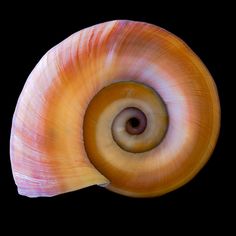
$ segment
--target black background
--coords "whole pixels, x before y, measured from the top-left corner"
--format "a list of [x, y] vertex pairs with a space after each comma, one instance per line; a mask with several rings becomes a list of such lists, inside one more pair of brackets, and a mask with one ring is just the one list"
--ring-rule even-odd
[[[101, 221], [101, 227], [105, 226], [107, 221], [113, 221], [117, 228], [123, 225], [133, 224], [136, 228], [141, 226], [157, 228], [165, 222], [170, 225], [166, 229], [172, 228], [172, 222], [179, 222], [178, 226], [181, 230], [188, 222], [193, 224], [194, 229], [207, 226], [212, 228], [219, 227], [225, 219], [227, 223], [226, 230], [230, 224], [230, 214], [234, 213], [233, 194], [232, 189], [236, 186], [233, 182], [233, 163], [234, 155], [230, 153], [229, 129], [230, 125], [228, 120], [229, 108], [232, 104], [231, 94], [228, 90], [232, 85], [233, 78], [230, 74], [230, 59], [229, 54], [233, 53], [231, 43], [233, 15], [230, 11], [231, 7], [226, 4], [207, 5], [199, 2], [174, 6], [170, 2], [168, 7], [159, 6], [158, 3], [148, 4], [144, 2], [136, 3], [129, 8], [124, 4], [111, 2], [103, 7], [95, 6], [92, 2], [90, 7], [86, 7], [67, 4], [59, 9], [45, 5], [34, 5], [23, 8], [15, 5], [6, 8], [6, 15], [1, 18], [3, 34], [2, 55], [4, 62], [2, 69], [1, 84], [1, 107], [0, 148], [0, 216], [10, 215], [11, 220], [25, 217], [32, 218], [43, 215], [42, 223], [47, 216], [57, 213], [60, 218], [74, 216], [74, 220], [82, 221]], [[211, 158], [207, 164], [192, 181], [179, 189], [162, 197], [147, 199], [134, 199], [118, 195], [96, 186], [50, 198], [40, 198], [32, 199], [18, 195], [11, 171], [9, 156], [9, 144], [11, 121], [18, 97], [29, 74], [40, 59], [49, 49], [76, 31], [98, 23], [115, 19], [128, 19], [149, 22], [160, 26], [175, 34], [184, 40], [202, 60], [208, 68], [216, 83], [221, 101], [222, 117], [221, 131], [217, 145]], [[121, 6], [119, 11], [116, 6]]]

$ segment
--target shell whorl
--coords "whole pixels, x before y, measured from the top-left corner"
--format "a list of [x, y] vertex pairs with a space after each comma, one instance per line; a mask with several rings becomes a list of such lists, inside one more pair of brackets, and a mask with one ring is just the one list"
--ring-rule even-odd
[[[41, 196], [51, 196], [97, 184], [106, 186], [110, 190], [129, 196], [140, 197], [158, 196], [175, 189], [187, 182], [196, 175], [210, 157], [217, 140], [220, 124], [220, 106], [216, 87], [210, 74], [198, 57], [193, 53], [189, 47], [174, 35], [158, 27], [145, 23], [121, 20], [103, 23], [77, 32], [47, 52], [39, 62], [29, 76], [17, 103], [13, 119], [10, 146], [12, 170], [20, 194], [32, 197]], [[152, 112], [157, 108], [155, 104], [149, 113], [143, 110], [150, 108], [141, 105], [147, 96], [142, 96], [143, 92], [139, 94], [139, 100], [133, 101], [133, 84], [155, 91], [160, 99], [155, 119], [164, 121], [160, 125], [163, 129], [154, 128], [150, 134], [161, 133], [159, 142], [147, 149], [137, 149], [137, 144], [122, 148], [123, 135], [112, 133], [112, 125], [117, 116], [125, 109], [134, 107], [140, 111], [130, 109], [124, 117], [134, 113], [138, 117], [146, 116], [146, 125], [157, 127], [153, 122], [149, 123]], [[111, 101], [112, 94], [117, 94], [110, 88], [119, 84], [125, 87], [130, 86], [130, 90], [117, 100]], [[100, 94], [103, 89], [107, 90], [107, 101], [111, 103], [104, 114], [106, 99], [96, 103], [96, 95]], [[106, 143], [106, 132], [101, 131], [104, 135], [96, 135], [101, 126], [107, 131], [107, 137], [112, 137], [111, 141]], [[114, 130], [119, 130], [121, 122], [117, 119]], [[96, 106], [90, 110], [95, 99]], [[117, 87], [117, 92], [125, 89]]]

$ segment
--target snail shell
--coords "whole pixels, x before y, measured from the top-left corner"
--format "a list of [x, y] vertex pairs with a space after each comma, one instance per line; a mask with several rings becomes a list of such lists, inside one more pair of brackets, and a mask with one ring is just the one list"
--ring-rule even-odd
[[216, 87], [210, 74], [204, 65], [185, 43], [172, 34], [156, 26], [145, 23], [119, 20], [103, 23], [77, 32], [47, 52], [39, 62], [29, 76], [18, 101], [13, 119], [10, 144], [12, 170], [19, 194], [31, 197], [56, 195], [94, 185], [104, 186], [108, 189], [127, 196], [142, 197], [159, 196], [180, 187], [194, 177], [210, 157], [217, 140], [220, 124], [220, 106]]

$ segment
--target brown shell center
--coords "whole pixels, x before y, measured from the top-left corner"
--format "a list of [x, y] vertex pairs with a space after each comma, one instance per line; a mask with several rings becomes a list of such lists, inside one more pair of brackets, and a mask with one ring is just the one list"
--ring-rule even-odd
[[136, 110], [136, 115], [133, 117], [127, 120], [126, 123], [125, 127], [127, 132], [132, 135], [137, 135], [143, 133], [147, 125], [147, 119], [145, 115], [142, 111], [137, 108], [130, 107], [132, 108], [126, 108], [125, 111], [126, 109], [131, 110]]

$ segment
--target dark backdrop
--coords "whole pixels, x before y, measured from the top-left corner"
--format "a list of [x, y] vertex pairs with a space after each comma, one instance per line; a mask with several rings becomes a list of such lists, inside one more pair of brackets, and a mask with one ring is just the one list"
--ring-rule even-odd
[[[144, 221], [150, 226], [157, 227], [164, 222], [180, 221], [179, 226], [184, 228], [185, 222], [190, 222], [197, 228], [204, 226], [216, 227], [222, 224], [222, 220], [230, 219], [229, 212], [233, 213], [233, 156], [229, 150], [229, 129], [231, 123], [227, 122], [229, 109], [233, 102], [227, 89], [232, 85], [232, 77], [229, 72], [229, 54], [233, 54], [231, 45], [232, 17], [230, 6], [213, 4], [207, 7], [205, 4], [192, 2], [188, 5], [174, 6], [170, 3], [168, 7], [160, 7], [156, 4], [137, 3], [128, 9], [126, 5], [111, 2], [109, 6], [98, 8], [92, 2], [89, 9], [82, 6], [69, 5], [61, 6], [60, 10], [36, 4], [22, 10], [19, 6], [14, 5], [6, 9], [6, 16], [2, 17], [3, 41], [2, 48], [4, 61], [1, 78], [1, 98], [0, 156], [0, 215], [10, 213], [10, 218], [16, 220], [26, 214], [30, 219], [43, 214], [42, 221], [48, 216], [57, 212], [59, 216], [69, 216], [75, 214], [75, 218], [79, 223], [80, 219], [100, 221], [105, 225], [107, 221], [116, 218], [115, 224], [119, 226], [125, 224], [129, 225], [132, 219], [136, 228], [141, 226]], [[203, 61], [211, 73], [217, 85], [221, 102], [222, 112], [222, 124], [218, 143], [210, 160], [194, 179], [184, 186], [177, 190], [161, 197], [146, 199], [134, 199], [118, 195], [96, 186], [50, 198], [40, 198], [32, 199], [18, 195], [16, 187], [12, 176], [9, 158], [9, 140], [12, 117], [18, 97], [29, 74], [41, 57], [52, 47], [76, 31], [95, 24], [114, 19], [128, 19], [149, 22], [160, 26], [175, 34], [184, 40]], [[120, 10], [115, 9], [117, 5], [121, 6]], [[169, 224], [170, 229], [173, 224]]]

